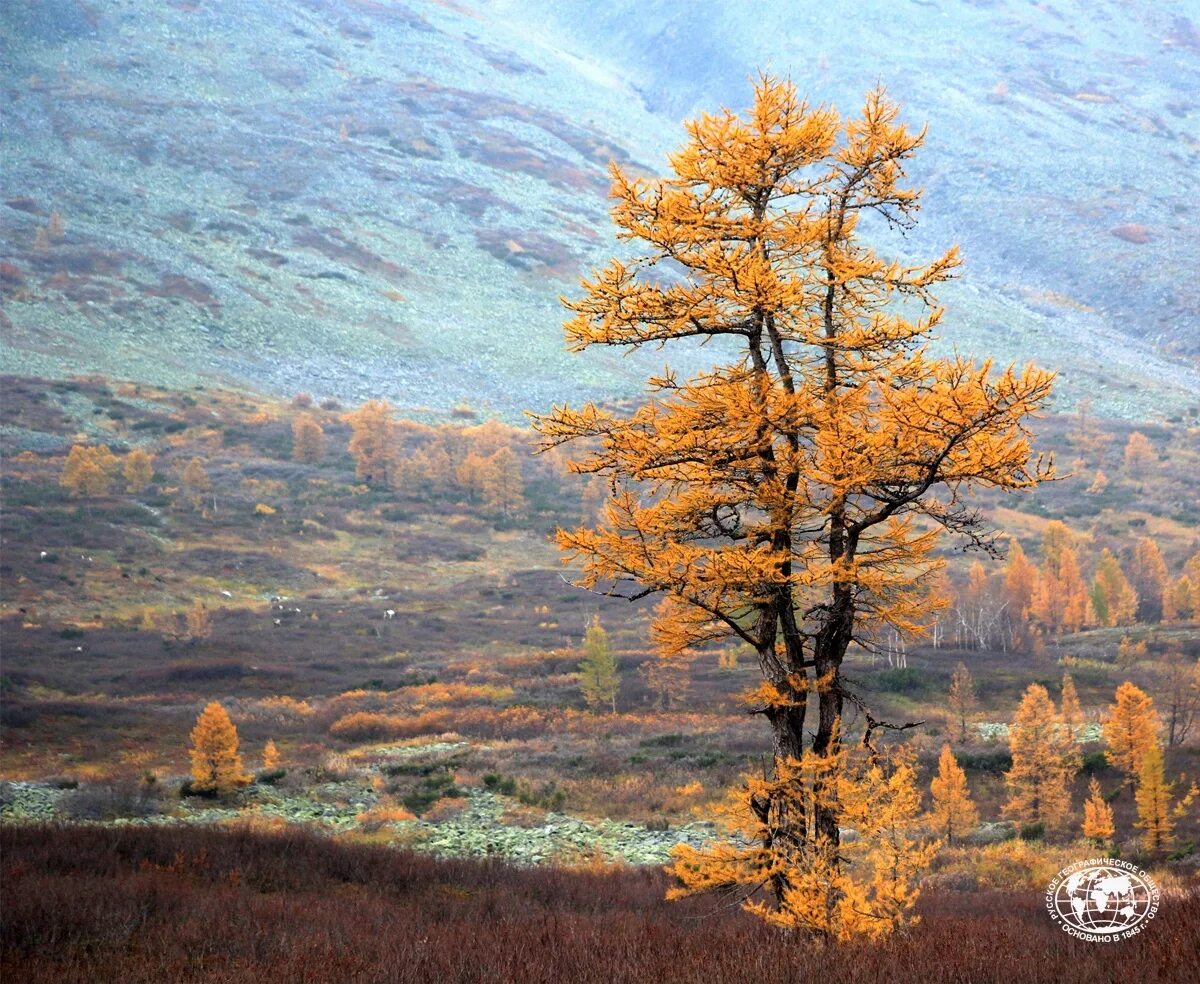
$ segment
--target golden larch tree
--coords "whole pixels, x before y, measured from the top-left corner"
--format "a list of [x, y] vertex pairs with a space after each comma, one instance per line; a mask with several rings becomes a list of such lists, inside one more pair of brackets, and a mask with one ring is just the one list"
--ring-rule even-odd
[[1149, 537], [1141, 537], [1136, 543], [1130, 568], [1130, 581], [1137, 594], [1137, 620], [1144, 622], [1160, 622], [1164, 616], [1164, 602], [1169, 584], [1168, 569], [1156, 541]]
[[1111, 842], [1115, 832], [1113, 810], [1103, 796], [1098, 780], [1093, 776], [1088, 785], [1089, 795], [1084, 804], [1084, 815], [1082, 825], [1082, 835], [1089, 839], [1099, 848]]
[[1102, 733], [1106, 748], [1106, 757], [1111, 765], [1125, 773], [1127, 781], [1133, 781], [1145, 753], [1158, 742], [1159, 720], [1151, 697], [1130, 681], [1124, 681], [1116, 690], [1114, 703], [1109, 709], [1102, 726]]
[[1138, 763], [1135, 797], [1137, 816], [1134, 826], [1142, 831], [1142, 845], [1148, 851], [1161, 851], [1173, 842], [1174, 820], [1172, 816], [1172, 799], [1173, 787], [1165, 779], [1163, 752], [1156, 740], [1145, 751]]
[[264, 747], [262, 759], [264, 770], [269, 772], [279, 768], [281, 757], [273, 740], [269, 738]]
[[1091, 597], [1093, 610], [1100, 625], [1112, 627], [1130, 625], [1135, 622], [1138, 605], [1138, 595], [1126, 577], [1115, 554], [1105, 547], [1098, 564]]
[[1005, 620], [1010, 641], [1015, 648], [1026, 648], [1034, 642], [1031, 621], [1031, 611], [1037, 586], [1038, 572], [1036, 567], [1029, 559], [1016, 537], [1010, 538], [1004, 573], [1003, 595]]
[[1043, 532], [1042, 561], [1030, 608], [1032, 618], [1051, 635], [1078, 631], [1087, 621], [1090, 608], [1087, 586], [1082, 576], [1071, 534], [1065, 525], [1058, 521], [1051, 521]]
[[1073, 680], [1069, 673], [1064, 673], [1061, 688], [1061, 715], [1073, 740], [1079, 741], [1084, 723], [1084, 716]]
[[965, 742], [970, 738], [969, 719], [978, 704], [972, 675], [966, 665], [960, 661], [952, 672], [948, 698], [948, 703], [955, 728], [957, 739], [961, 742]]
[[[186, 466], [181, 477], [182, 485], [188, 499], [194, 508], [199, 509], [204, 495], [213, 491], [212, 483], [202, 460], [198, 457], [193, 457]], [[216, 507], [215, 493], [213, 499], [214, 512]]]
[[380, 484], [386, 482], [395, 450], [395, 421], [391, 405], [385, 400], [370, 400], [345, 415], [342, 419], [352, 427], [348, 450], [356, 462], [356, 478], [371, 484]]
[[1004, 813], [1019, 823], [1028, 824], [1042, 823], [1048, 828], [1061, 827], [1067, 819], [1070, 809], [1070, 783], [1081, 763], [1080, 752], [1045, 688], [1033, 683], [1026, 690], [1010, 728], [1009, 741], [1013, 767], [1005, 774], [1010, 796], [1004, 806]]
[[949, 744], [944, 744], [939, 757], [938, 772], [931, 781], [932, 808], [929, 815], [930, 822], [939, 835], [950, 845], [978, 826], [979, 816], [970, 795], [965, 773], [957, 762]]
[[293, 438], [292, 451], [293, 460], [301, 463], [314, 464], [320, 462], [324, 454], [325, 434], [321, 425], [311, 414], [299, 414], [292, 420], [292, 434]]
[[154, 470], [153, 463], [153, 456], [141, 449], [133, 449], [125, 458], [123, 464], [123, 473], [126, 483], [127, 492], [131, 494], [139, 494], [147, 488], [153, 479]]
[[90, 497], [107, 495], [120, 468], [120, 461], [106, 445], [91, 446], [85, 445], [73, 445], [69, 451], [60, 478], [60, 485], [79, 497]]
[[579, 665], [580, 689], [586, 703], [593, 709], [607, 705], [616, 714], [616, 699], [620, 686], [620, 678], [617, 660], [612, 650], [607, 633], [596, 615], [586, 631], [583, 645], [584, 656]]
[[490, 513], [507, 519], [520, 514], [525, 508], [524, 491], [525, 487], [519, 460], [514, 452], [508, 447], [502, 447], [486, 459], [481, 478], [484, 508]]
[[1153, 448], [1148, 438], [1140, 432], [1134, 431], [1129, 437], [1124, 449], [1124, 467], [1129, 477], [1141, 477], [1152, 467], [1155, 461], [1155, 456]]
[[1186, 620], [1193, 615], [1193, 586], [1188, 576], [1184, 574], [1172, 583], [1168, 591], [1164, 594], [1163, 619], [1169, 622]]
[[476, 502], [482, 495], [487, 468], [487, 459], [473, 450], [468, 452], [458, 463], [455, 470], [455, 479], [458, 486], [466, 495], [468, 501]]
[[[772, 921], [829, 936], [894, 924], [867, 902], [854, 920], [845, 905], [858, 874], [842, 867], [841, 825], [854, 784], [891, 781], [844, 757], [838, 736], [845, 704], [867, 707], [840, 672], [850, 642], [878, 643], [887, 633], [918, 634], [930, 615], [924, 597], [941, 562], [931, 553], [943, 527], [985, 546], [992, 542], [963, 501], [969, 486], [1028, 489], [1047, 477], [1050, 467], [1032, 454], [1024, 421], [1044, 405], [1052, 375], [1032, 367], [994, 371], [991, 363], [935, 356], [926, 345], [943, 315], [932, 293], [959, 265], [955, 249], [924, 266], [884, 259], [860, 239], [859, 222], [868, 215], [904, 229], [915, 221], [921, 193], [906, 185], [905, 167], [922, 143], [881, 90], [870, 92], [860, 115], [844, 119], [833, 109], [800, 101], [792, 84], [763, 78], [749, 112], [705, 115], [687, 124], [688, 142], [669, 159], [674, 175], [663, 179], [633, 178], [614, 164], [612, 194], [619, 237], [640, 245], [636, 258], [615, 260], [588, 279], [565, 327], [569, 348], [649, 346], [720, 339], [729, 360], [685, 381], [669, 368], [650, 380], [651, 397], [630, 414], [561, 406], [535, 421], [546, 448], [578, 441], [572, 471], [606, 477], [611, 491], [599, 526], [559, 531], [559, 546], [582, 565], [583, 586], [625, 596], [663, 595], [651, 632], [658, 651], [669, 654], [737, 639], [753, 648], [765, 681], [752, 700], [772, 732], [771, 773], [742, 789], [758, 843], [682, 853], [675, 870], [690, 888], [768, 886]], [[882, 725], [870, 715], [867, 744]]]
[[225, 795], [248, 783], [251, 779], [245, 772], [238, 750], [239, 741], [236, 729], [224, 708], [218, 702], [210, 702], [201, 713], [191, 733], [191, 787], [198, 792], [208, 792]]

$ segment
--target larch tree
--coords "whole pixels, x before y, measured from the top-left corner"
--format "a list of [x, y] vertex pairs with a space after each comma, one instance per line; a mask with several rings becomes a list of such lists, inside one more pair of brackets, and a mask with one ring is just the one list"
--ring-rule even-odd
[[123, 473], [126, 483], [127, 492], [131, 494], [139, 494], [147, 488], [153, 479], [154, 470], [153, 463], [153, 456], [141, 449], [133, 449], [125, 458], [123, 464]]
[[1141, 537], [1136, 543], [1130, 568], [1130, 581], [1138, 597], [1136, 616], [1138, 621], [1155, 623], [1161, 621], [1164, 615], [1164, 599], [1169, 583], [1168, 571], [1160, 550], [1155, 540], [1149, 537]]
[[1193, 603], [1194, 589], [1189, 577], [1185, 573], [1172, 583], [1168, 591], [1164, 594], [1163, 619], [1169, 622], [1187, 620], [1193, 613]]
[[956, 760], [949, 744], [944, 744], [940, 754], [937, 774], [931, 781], [932, 808], [929, 815], [930, 822], [939, 835], [945, 838], [947, 844], [953, 845], [956, 839], [978, 827], [979, 817], [970, 795], [965, 773]]
[[1134, 431], [1130, 435], [1125, 446], [1123, 457], [1126, 473], [1131, 477], [1141, 476], [1154, 465], [1155, 457], [1153, 447], [1147, 437], [1140, 432]]
[[1142, 831], [1142, 846], [1149, 851], [1159, 851], [1169, 846], [1173, 840], [1174, 820], [1172, 814], [1172, 785], [1165, 779], [1163, 752], [1156, 740], [1145, 751], [1138, 763], [1135, 797], [1137, 816], [1134, 826]]
[[1084, 716], [1073, 680], [1069, 673], [1064, 673], [1062, 681], [1060, 706], [1062, 718], [1073, 740], [1077, 741], [1081, 740], [1081, 732], [1084, 725]]
[[1105, 547], [1098, 564], [1092, 591], [1092, 606], [1099, 624], [1110, 627], [1130, 625], [1135, 622], [1138, 605], [1138, 595], [1126, 577], [1116, 556]]
[[973, 679], [967, 666], [960, 661], [952, 672], [948, 698], [948, 703], [956, 730], [957, 739], [961, 742], [966, 742], [970, 736], [969, 719], [978, 705]]
[[311, 414], [297, 414], [292, 421], [292, 433], [293, 437], [292, 452], [293, 460], [301, 463], [314, 464], [320, 462], [324, 455], [325, 435], [321, 425]]
[[1200, 659], [1188, 660], [1180, 650], [1175, 649], [1168, 652], [1162, 659], [1158, 667], [1159, 689], [1165, 711], [1169, 747], [1181, 744], [1185, 741], [1200, 711]]
[[218, 702], [210, 702], [201, 713], [191, 733], [191, 788], [196, 791], [225, 795], [248, 783], [251, 779], [245, 772], [238, 750], [239, 741], [236, 729], [224, 708]]
[[263, 769], [268, 772], [278, 769], [281, 758], [277, 748], [273, 740], [269, 739], [265, 744], [262, 757]]
[[208, 638], [211, 634], [211, 616], [207, 608], [198, 598], [185, 614], [186, 632], [186, 638], [191, 642]]
[[502, 447], [486, 459], [481, 477], [484, 507], [488, 512], [507, 519], [520, 514], [525, 508], [524, 483], [519, 460], [514, 452], [508, 447]]
[[1015, 647], [1028, 647], [1034, 641], [1031, 626], [1031, 610], [1037, 583], [1038, 573], [1036, 566], [1029, 560], [1018, 540], [1010, 537], [1004, 575], [1003, 599], [1005, 604], [1004, 615], [1010, 642]]
[[1081, 833], [1099, 848], [1111, 842], [1115, 832], [1115, 828], [1112, 808], [1104, 798], [1098, 780], [1093, 776], [1088, 785], [1089, 795], [1084, 804], [1084, 814]]
[[692, 666], [697, 656], [696, 650], [681, 650], [658, 654], [642, 664], [639, 671], [643, 677], [647, 687], [656, 699], [658, 708], [665, 711], [685, 703], [690, 694]]
[[607, 705], [616, 714], [616, 700], [620, 686], [620, 677], [617, 660], [612, 650], [607, 633], [596, 615], [586, 632], [583, 645], [584, 655], [579, 665], [580, 689], [586, 703], [593, 709]]
[[[198, 457], [193, 457], [189, 462], [182, 473], [181, 480], [186, 495], [194, 509], [199, 509], [204, 495], [213, 491], [212, 483], [202, 460]], [[213, 493], [213, 508], [216, 509], [216, 497]]]
[[356, 477], [369, 484], [382, 484], [387, 480], [395, 450], [395, 422], [391, 405], [384, 400], [370, 400], [345, 415], [342, 419], [351, 426], [351, 436], [348, 449], [356, 464]]
[[1116, 690], [1114, 703], [1110, 708], [1101, 727], [1106, 748], [1105, 755], [1110, 764], [1126, 774], [1127, 781], [1132, 781], [1147, 751], [1157, 744], [1159, 720], [1151, 697], [1131, 682], [1125, 680]]
[[[915, 221], [921, 193], [905, 185], [905, 168], [925, 138], [898, 122], [898, 108], [876, 89], [855, 118], [800, 101], [792, 84], [763, 78], [749, 112], [705, 115], [687, 124], [688, 142], [670, 158], [673, 177], [637, 180], [613, 165], [613, 216], [620, 238], [642, 244], [637, 259], [613, 261], [588, 279], [565, 327], [569, 348], [651, 346], [718, 339], [728, 360], [685, 381], [669, 368], [650, 380], [651, 396], [631, 414], [560, 406], [535, 421], [546, 448], [578, 441], [572, 471], [605, 476], [611, 489], [600, 525], [559, 532], [560, 548], [582, 564], [583, 586], [633, 598], [662, 594], [651, 633], [660, 653], [671, 654], [737, 639], [754, 649], [764, 681], [749, 699], [770, 728], [774, 752], [767, 777], [748, 780], [740, 795], [749, 842], [679, 849], [674, 869], [686, 892], [725, 887], [773, 922], [836, 938], [895, 924], [866, 866], [844, 867], [840, 831], [858, 786], [890, 782], [869, 750], [883, 724], [841, 674], [850, 643], [875, 646], [888, 631], [918, 634], [929, 613], [924, 598], [940, 562], [931, 552], [943, 528], [984, 547], [992, 540], [963, 499], [973, 486], [1028, 489], [1050, 475], [1050, 465], [1032, 454], [1024, 421], [1042, 407], [1051, 390], [1052, 374], [1031, 367], [994, 372], [991, 363], [935, 356], [926, 345], [942, 316], [932, 291], [959, 265], [955, 249], [923, 267], [883, 259], [859, 237], [865, 217], [905, 229]], [[844, 747], [841, 724], [848, 703], [866, 726], [865, 749]], [[774, 900], [766, 909], [748, 898], [762, 884]], [[909, 898], [897, 887], [886, 898]]]
[[1083, 579], [1070, 532], [1064, 524], [1053, 520], [1045, 529], [1043, 535], [1041, 569], [1032, 598], [1030, 610], [1032, 618], [1051, 635], [1078, 631], [1088, 621], [1089, 601], [1086, 583]]
[[91, 497], [107, 495], [120, 467], [120, 461], [106, 445], [91, 446], [85, 445], [73, 445], [68, 453], [60, 478], [60, 485], [78, 497]]
[[1047, 828], [1062, 827], [1070, 812], [1070, 783], [1081, 762], [1080, 752], [1045, 688], [1034, 683], [1027, 688], [1010, 729], [1009, 741], [1013, 767], [1005, 774], [1010, 796], [1003, 808], [1006, 815], [1023, 824], [1043, 823]]
[[486, 458], [481, 456], [474, 450], [469, 450], [458, 463], [455, 470], [455, 479], [458, 486], [467, 496], [468, 501], [475, 502], [481, 497], [488, 465]]

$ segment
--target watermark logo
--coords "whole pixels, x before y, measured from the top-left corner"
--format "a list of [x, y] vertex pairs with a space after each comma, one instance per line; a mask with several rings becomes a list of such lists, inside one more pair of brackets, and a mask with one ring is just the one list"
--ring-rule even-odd
[[1069, 934], [1079, 939], [1096, 942], [1111, 942], [1131, 938], [1139, 933], [1158, 911], [1160, 891], [1148, 872], [1129, 862], [1110, 858], [1079, 861], [1063, 869], [1050, 884], [1045, 894], [1045, 904], [1051, 919]]

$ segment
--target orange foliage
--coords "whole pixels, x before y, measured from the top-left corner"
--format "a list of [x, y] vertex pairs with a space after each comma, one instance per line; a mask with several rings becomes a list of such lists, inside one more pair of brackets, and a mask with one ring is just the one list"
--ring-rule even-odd
[[[818, 787], [837, 778], [793, 769], [807, 754], [838, 764], [836, 733], [846, 699], [861, 701], [839, 673], [850, 640], [919, 633], [927, 620], [938, 528], [981, 536], [960, 500], [970, 485], [1029, 489], [1051, 473], [1032, 453], [1023, 421], [1048, 398], [1052, 375], [1032, 367], [995, 372], [967, 357], [937, 358], [925, 344], [943, 315], [931, 291], [959, 265], [954, 248], [925, 266], [884, 260], [856, 236], [860, 216], [874, 212], [903, 228], [915, 221], [921, 193], [901, 183], [923, 137], [898, 122], [899, 110], [879, 89], [868, 94], [860, 117], [842, 119], [834, 109], [802, 103], [792, 85], [763, 77], [748, 112], [709, 114], [687, 124], [689, 140], [670, 160], [675, 175], [661, 180], [634, 178], [613, 165], [613, 216], [621, 238], [645, 245], [635, 261], [614, 260], [587, 280], [564, 330], [573, 351], [596, 345], [630, 348], [718, 336], [738, 349], [729, 362], [683, 382], [669, 369], [650, 381], [653, 397], [627, 417], [596, 407], [557, 407], [535, 422], [546, 448], [579, 441], [572, 471], [608, 478], [611, 493], [599, 526], [559, 532], [560, 547], [583, 565], [584, 586], [615, 583], [632, 595], [662, 593], [652, 632], [661, 652], [676, 653], [735, 638], [753, 647], [780, 699], [761, 709], [774, 730], [775, 769], [816, 783], [811, 823], [789, 821], [789, 792], [773, 781], [762, 787], [771, 831], [763, 859], [779, 910], [800, 884], [810, 885], [816, 838], [833, 862], [824, 884], [840, 883], [837, 845], [844, 809]], [[815, 728], [806, 723], [807, 693], [792, 682], [817, 679]], [[801, 919], [797, 923], [822, 934], [836, 930]], [[709, 872], [714, 878], [725, 862], [717, 850]], [[882, 917], [871, 931], [903, 920]]]
[[229, 715], [219, 703], [211, 702], [202, 711], [191, 734], [192, 747], [190, 752], [191, 762], [192, 788], [200, 792], [213, 792], [223, 796], [248, 783], [251, 778], [245, 773], [238, 750], [238, 735]]
[[102, 496], [108, 494], [120, 466], [119, 460], [106, 445], [93, 446], [73, 445], [69, 452], [60, 479], [60, 485], [76, 496]]
[[356, 477], [369, 483], [381, 483], [387, 476], [394, 453], [395, 427], [392, 407], [384, 400], [371, 400], [344, 416], [343, 420], [351, 426], [352, 432], [348, 450], [356, 461]]
[[308, 414], [300, 414], [293, 419], [292, 426], [293, 441], [292, 454], [294, 460], [298, 462], [314, 464], [320, 461], [324, 453], [324, 432], [319, 422]]

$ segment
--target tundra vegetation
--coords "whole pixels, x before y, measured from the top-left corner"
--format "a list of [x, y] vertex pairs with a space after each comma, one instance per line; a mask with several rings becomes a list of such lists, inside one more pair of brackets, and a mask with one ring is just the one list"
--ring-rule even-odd
[[[1127, 944], [1140, 979], [1182, 980], [1197, 928], [1197, 715], [1200, 711], [1200, 509], [1192, 486], [1200, 461], [1195, 416], [1136, 422], [1054, 411], [1049, 373], [934, 355], [925, 345], [942, 321], [935, 290], [958, 269], [953, 249], [925, 265], [891, 260], [867, 246], [873, 228], [908, 229], [921, 201], [904, 173], [923, 142], [880, 91], [849, 117], [802, 101], [788, 84], [761, 79], [749, 111], [700, 117], [662, 180], [613, 167], [614, 220], [630, 251], [586, 280], [566, 328], [571, 348], [709, 345], [714, 369], [685, 379], [665, 368], [645, 399], [556, 408], [520, 428], [463, 401], [447, 419], [302, 392], [289, 401], [215, 388], [173, 389], [96, 376], [2, 379], [4, 668], [0, 681], [0, 814], [6, 901], [4, 970], [28, 981], [117, 976], [124, 980], [562, 979], [564, 965], [604, 980], [744, 980], [748, 965], [872, 980], [1098, 980], [1108, 972], [1095, 949], [1063, 940], [1041, 912], [1040, 891], [1061, 867], [1102, 848], [1150, 867], [1165, 891], [1159, 927], [1181, 946], [1157, 947], [1153, 931]], [[40, 227], [46, 252], [72, 233], [61, 218]], [[960, 945], [987, 937], [986, 954]]]

